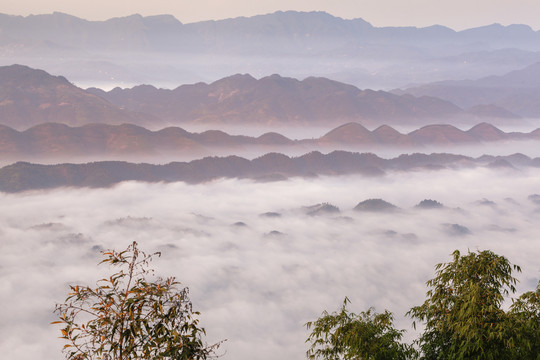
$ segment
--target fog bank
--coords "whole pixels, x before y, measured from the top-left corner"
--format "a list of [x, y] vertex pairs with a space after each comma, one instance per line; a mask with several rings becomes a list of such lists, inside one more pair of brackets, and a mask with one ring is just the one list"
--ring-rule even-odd
[[[0, 311], [4, 324], [0, 330], [0, 350], [6, 359], [59, 359], [62, 345], [58, 326], [48, 324], [55, 319], [52, 311], [56, 302], [62, 302], [67, 294], [68, 284], [94, 284], [109, 268], [95, 265], [101, 260], [100, 249], [123, 249], [135, 239], [146, 252], [161, 251], [163, 256], [152, 263], [159, 275], [174, 275], [190, 290], [195, 309], [201, 311], [201, 323], [207, 330], [209, 342], [227, 339], [221, 349], [226, 352], [224, 359], [303, 359], [307, 350], [305, 322], [316, 319], [324, 309], [331, 311], [338, 308], [346, 295], [352, 300], [351, 311], [359, 312], [373, 306], [380, 311], [387, 309], [395, 313], [398, 327], [407, 329], [409, 338], [414, 337], [410, 320], [403, 317], [407, 310], [423, 301], [426, 290], [425, 282], [433, 276], [435, 263], [449, 261], [451, 252], [490, 249], [522, 267], [518, 292], [530, 290], [537, 284], [540, 269], [538, 240], [540, 208], [528, 195], [540, 193], [540, 169], [508, 173], [484, 169], [396, 174], [382, 178], [342, 177], [293, 180], [261, 184], [250, 181], [221, 180], [199, 185], [123, 183], [111, 189], [62, 189], [46, 192], [28, 192], [14, 195], [0, 194], [0, 237], [0, 301], [3, 305]], [[371, 198], [381, 198], [399, 207], [400, 211], [392, 213], [369, 213], [352, 211], [356, 203]], [[327, 202], [340, 208], [342, 213], [310, 216], [302, 207]], [[422, 199], [435, 199], [445, 208], [429, 210], [414, 208]], [[273, 211], [281, 216], [260, 216]]]

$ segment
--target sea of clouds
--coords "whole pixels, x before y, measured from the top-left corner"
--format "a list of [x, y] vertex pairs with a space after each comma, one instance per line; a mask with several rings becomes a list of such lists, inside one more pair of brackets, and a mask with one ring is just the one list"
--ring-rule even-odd
[[[406, 339], [417, 337], [405, 312], [425, 299], [426, 281], [434, 276], [434, 265], [451, 260], [450, 254], [457, 249], [463, 252], [490, 249], [522, 267], [518, 292], [534, 289], [540, 276], [540, 205], [529, 195], [540, 193], [540, 169], [510, 172], [483, 168], [456, 171], [448, 170], [390, 174], [382, 178], [344, 177], [325, 177], [262, 183], [245, 180], [218, 180], [199, 185], [126, 182], [110, 189], [61, 189], [50, 191], [0, 195], [0, 319], [0, 351], [2, 358], [24, 360], [61, 358], [62, 343], [58, 325], [49, 325], [55, 320], [54, 305], [66, 298], [69, 283], [90, 285], [113, 270], [99, 263], [102, 249], [124, 250], [134, 240], [146, 252], [161, 251], [162, 255], [152, 263], [158, 276], [174, 276], [189, 288], [195, 309], [201, 311], [201, 322], [207, 331], [209, 343], [227, 339], [220, 349], [226, 359], [305, 359], [307, 331], [304, 324], [317, 318], [323, 310], [336, 311], [346, 295], [352, 302], [349, 308], [357, 313], [373, 306], [379, 311], [387, 309], [395, 314], [397, 327], [407, 330]], [[352, 210], [359, 202], [371, 198], [382, 198], [402, 209], [394, 213], [366, 213]], [[326, 202], [338, 206], [342, 213], [311, 216], [302, 207]], [[446, 208], [429, 210], [414, 208], [422, 199], [434, 199], [444, 204]], [[281, 216], [260, 216], [273, 211]]]

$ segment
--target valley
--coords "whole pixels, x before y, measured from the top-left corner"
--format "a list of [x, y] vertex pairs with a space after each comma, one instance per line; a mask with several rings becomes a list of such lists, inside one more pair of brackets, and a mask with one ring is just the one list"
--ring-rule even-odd
[[80, 18], [60, 11], [37, 15], [0, 15], [0, 260], [0, 319], [0, 350], [8, 359], [58, 359], [63, 346], [52, 310], [72, 283], [91, 284], [111, 270], [96, 266], [103, 250], [122, 250], [135, 240], [144, 251], [163, 254], [155, 263], [157, 276], [175, 276], [189, 291], [209, 343], [227, 339], [220, 349], [223, 360], [305, 359], [306, 324], [349, 298], [354, 311], [389, 309], [410, 344], [423, 328], [413, 328], [406, 312], [422, 301], [435, 264], [447, 261], [454, 251], [492, 250], [522, 267], [517, 293], [533, 289], [538, 282], [540, 192], [540, 31], [524, 23], [492, 24], [456, 30], [442, 24], [423, 27], [375, 25], [362, 18], [342, 18], [323, 11], [281, 10], [260, 15], [184, 23], [172, 15], [137, 14], [100, 20]]

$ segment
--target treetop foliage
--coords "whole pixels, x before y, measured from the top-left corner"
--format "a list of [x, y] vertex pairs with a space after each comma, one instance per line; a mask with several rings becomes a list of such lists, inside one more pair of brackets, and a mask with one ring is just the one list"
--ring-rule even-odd
[[512, 274], [513, 271], [522, 272], [518, 265], [513, 265], [504, 257], [489, 251], [473, 252], [463, 256], [456, 250], [453, 254], [453, 261], [436, 265], [436, 277], [427, 282], [428, 287], [427, 298], [423, 304], [412, 308], [407, 314], [425, 323], [424, 333], [418, 341], [425, 358], [438, 358], [442, 353], [446, 359], [504, 359], [510, 355], [514, 342], [509, 320], [509, 314], [502, 309], [503, 303], [508, 295], [515, 293], [517, 280]]
[[[310, 346], [306, 353], [308, 359], [339, 360], [511, 360], [515, 359], [540, 360], [540, 281], [535, 289], [513, 299], [511, 305], [505, 309], [507, 302], [516, 291], [517, 278], [512, 274], [521, 272], [521, 268], [504, 257], [487, 250], [462, 254], [456, 250], [452, 255], [452, 261], [435, 265], [435, 277], [427, 282], [428, 289], [424, 303], [411, 309], [407, 314], [412, 318], [414, 328], [418, 320], [423, 326], [423, 332], [412, 345], [401, 342], [405, 331], [394, 329], [393, 314], [387, 310], [378, 314], [373, 307], [356, 314], [346, 309], [350, 301], [346, 296], [339, 310], [332, 313], [324, 311], [318, 319], [305, 323], [306, 328], [311, 331], [306, 341]], [[100, 263], [119, 269], [107, 278], [97, 281], [96, 287], [72, 285], [64, 303], [57, 304], [55, 310], [60, 319], [52, 324], [62, 324], [61, 336], [66, 342], [63, 351], [68, 360], [173, 360], [206, 360], [214, 357], [221, 342], [209, 346], [202, 341], [206, 331], [199, 325], [198, 312], [193, 310], [188, 288], [182, 286], [174, 277], [148, 279], [154, 275], [150, 263], [159, 253], [148, 255], [138, 249], [134, 241], [126, 250], [119, 252], [112, 250], [103, 252], [104, 258]]]
[[309, 359], [315, 359], [320, 358], [328, 360], [352, 359], [364, 359], [377, 360], [394, 359], [398, 360], [406, 359], [413, 349], [399, 342], [403, 335], [404, 330], [396, 330], [393, 326], [393, 315], [389, 312], [378, 313], [372, 308], [359, 314], [351, 313], [346, 309], [349, 299], [345, 298], [339, 311], [330, 314], [325, 310], [320, 318], [313, 322], [305, 323], [307, 329], [313, 329], [306, 342], [312, 343], [306, 354]]
[[98, 281], [95, 288], [77, 285], [70, 286], [70, 292], [64, 303], [56, 305], [55, 311], [60, 319], [53, 324], [62, 324], [61, 337], [68, 343], [63, 347], [66, 358], [72, 360], [87, 360], [101, 359], [106, 360], [151, 359], [161, 360], [176, 359], [207, 359], [215, 356], [215, 351], [221, 343], [208, 346], [201, 340], [206, 331], [199, 325], [198, 312], [194, 311], [188, 296], [189, 290], [173, 278], [157, 278], [153, 281], [146, 279], [154, 272], [149, 266], [154, 256], [160, 256], [159, 253], [148, 255], [138, 249], [137, 243], [133, 242], [126, 250], [119, 252], [111, 250], [102, 253], [105, 258], [100, 263], [119, 268], [117, 272]]
[[392, 314], [386, 310], [381, 314], [375, 313], [372, 308], [358, 315], [347, 312], [347, 297], [339, 312], [329, 314], [325, 311], [318, 320], [306, 323], [306, 328], [313, 329], [306, 342], [312, 343], [306, 355], [310, 359], [338, 360], [345, 359], [374, 359], [469, 360], [502, 360], [511, 359], [540, 360], [540, 281], [535, 291], [528, 292], [513, 300], [508, 311], [504, 307], [505, 303], [516, 290], [515, 286], [518, 280], [512, 274], [521, 272], [521, 268], [510, 263], [508, 259], [487, 250], [462, 254], [456, 250], [452, 255], [452, 261], [435, 265], [436, 276], [427, 282], [428, 289], [424, 303], [411, 309], [407, 315], [414, 319], [413, 326], [419, 321], [424, 327], [421, 337], [411, 346], [401, 343], [403, 332], [392, 327]]

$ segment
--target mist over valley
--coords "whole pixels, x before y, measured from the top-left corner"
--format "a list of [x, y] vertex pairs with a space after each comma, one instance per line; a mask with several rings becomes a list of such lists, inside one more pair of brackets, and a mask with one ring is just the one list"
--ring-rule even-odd
[[[222, 179], [198, 185], [126, 182], [109, 189], [62, 189], [2, 195], [1, 233], [2, 237], [2, 318], [15, 325], [1, 329], [0, 349], [11, 358], [56, 357], [62, 345], [57, 339], [57, 329], [47, 324], [53, 320], [52, 304], [62, 301], [69, 283], [93, 284], [108, 268], [96, 267], [102, 249], [122, 249], [135, 239], [147, 252], [161, 251], [163, 256], [154, 263], [159, 275], [176, 275], [191, 291], [191, 297], [211, 341], [225, 339], [226, 356], [237, 359], [286, 357], [301, 359], [304, 355], [303, 343], [307, 334], [303, 324], [320, 315], [322, 309], [335, 310], [346, 295], [352, 300], [352, 308], [359, 311], [370, 306], [393, 309], [399, 328], [407, 329], [409, 337], [414, 337], [411, 320], [404, 317], [406, 310], [424, 300], [425, 282], [433, 276], [434, 264], [447, 260], [452, 250], [487, 249], [503, 254], [523, 268], [518, 289], [531, 289], [538, 280], [538, 205], [537, 201], [539, 169], [506, 173], [484, 168], [403, 173], [381, 178], [368, 178], [359, 176], [327, 177], [260, 183], [248, 180]], [[394, 211], [353, 210], [358, 204], [369, 199], [381, 199], [397, 207]], [[312, 206], [326, 203], [338, 207], [338, 212], [314, 211]], [[441, 208], [418, 207], [425, 199], [441, 203]], [[23, 339], [30, 334], [35, 341], [30, 345]]]
[[105, 249], [123, 250], [135, 240], [144, 251], [163, 254], [152, 263], [158, 276], [175, 276], [187, 288], [210, 343], [226, 339], [219, 351], [223, 359], [305, 359], [306, 322], [315, 320], [324, 310], [335, 311], [347, 296], [355, 313], [373, 308], [394, 312], [397, 328], [406, 330], [405, 339], [411, 342], [418, 334], [404, 313], [425, 300], [426, 282], [434, 276], [434, 264], [449, 261], [452, 251], [492, 250], [521, 266], [517, 293], [533, 289], [538, 282], [540, 210], [540, 32], [524, 24], [485, 26], [458, 31], [439, 25], [424, 27], [377, 27], [362, 19], [343, 19], [324, 12], [279, 11], [271, 14], [183, 24], [171, 15], [149, 16], [134, 15], [93, 22], [58, 12], [46, 15], [17, 16], [0, 14], [0, 303], [0, 352], [9, 359], [55, 359], [62, 355], [58, 328], [52, 325], [54, 304], [64, 300], [70, 284], [92, 285], [111, 270], [98, 264]]

